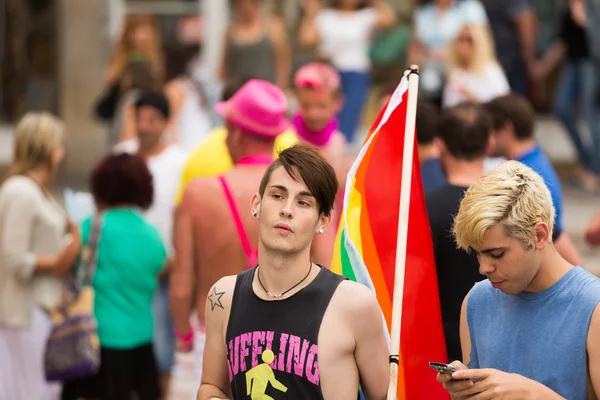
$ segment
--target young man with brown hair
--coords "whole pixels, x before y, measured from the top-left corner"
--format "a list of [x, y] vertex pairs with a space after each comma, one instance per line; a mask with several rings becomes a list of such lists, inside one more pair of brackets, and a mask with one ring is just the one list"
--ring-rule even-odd
[[385, 399], [389, 378], [389, 353], [381, 312], [374, 294], [367, 288], [335, 274], [311, 261], [310, 249], [315, 233], [321, 234], [327, 228], [338, 187], [334, 171], [317, 150], [306, 145], [297, 145], [284, 151], [266, 170], [257, 193], [252, 197], [251, 210], [259, 225], [258, 266], [237, 275], [223, 278], [212, 287], [206, 303], [205, 317], [207, 338], [204, 353], [203, 376], [197, 399], [279, 398], [283, 392], [288, 399], [357, 399], [359, 383], [368, 399]]

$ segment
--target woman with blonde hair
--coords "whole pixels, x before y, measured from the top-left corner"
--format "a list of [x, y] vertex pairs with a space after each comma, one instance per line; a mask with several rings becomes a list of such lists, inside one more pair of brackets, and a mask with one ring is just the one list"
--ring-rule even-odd
[[61, 294], [65, 276], [69, 274], [76, 262], [81, 245], [80, 235], [77, 227], [69, 222], [63, 209], [51, 194], [50, 184], [64, 156], [63, 140], [64, 128], [62, 121], [47, 113], [28, 113], [22, 118], [16, 129], [13, 161], [8, 174], [0, 186], [0, 399], [56, 399], [60, 394], [60, 387], [46, 383], [44, 373], [43, 360], [46, 341], [51, 328], [51, 322], [47, 311], [57, 303]]
[[442, 101], [443, 107], [450, 107], [465, 101], [476, 102], [486, 102], [511, 91], [506, 77], [495, 56], [492, 38], [488, 26], [471, 24], [463, 27], [455, 38], [450, 48], [448, 56], [448, 77], [445, 87]]

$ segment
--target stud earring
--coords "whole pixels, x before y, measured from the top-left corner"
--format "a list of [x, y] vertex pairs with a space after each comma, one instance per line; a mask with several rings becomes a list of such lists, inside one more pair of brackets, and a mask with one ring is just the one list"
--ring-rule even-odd
[[253, 217], [257, 218], [255, 217], [257, 217], [257, 213], [255, 211], [253, 214]]
[[320, 234], [323, 234], [324, 231], [323, 228], [320, 228], [319, 231]]

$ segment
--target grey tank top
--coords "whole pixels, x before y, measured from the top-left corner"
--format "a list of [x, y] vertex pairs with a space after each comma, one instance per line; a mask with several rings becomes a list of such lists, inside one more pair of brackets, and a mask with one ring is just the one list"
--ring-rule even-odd
[[269, 35], [265, 32], [259, 41], [252, 43], [247, 43], [241, 44], [237, 42], [230, 37], [227, 40], [228, 61], [227, 70], [227, 79], [243, 77], [250, 77], [265, 80], [275, 84], [275, 53]]
[[506, 372], [520, 374], [541, 383], [567, 399], [572, 400], [587, 400], [587, 367], [586, 362], [588, 330], [593, 312], [600, 302], [600, 279], [580, 267], [574, 267], [557, 282], [549, 288], [539, 293], [522, 293], [515, 295], [505, 295], [498, 289], [493, 288], [488, 280], [477, 283], [472, 289], [467, 302], [467, 318], [472, 347], [469, 368], [494, 368]]

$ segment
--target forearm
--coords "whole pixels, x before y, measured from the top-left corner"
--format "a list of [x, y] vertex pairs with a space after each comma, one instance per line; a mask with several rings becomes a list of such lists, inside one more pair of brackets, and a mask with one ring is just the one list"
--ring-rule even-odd
[[276, 59], [276, 83], [281, 89], [285, 91], [290, 83], [291, 65], [291, 56], [288, 50], [288, 43], [284, 43], [282, 47], [279, 50]]
[[198, 391], [197, 400], [207, 400], [226, 399], [224, 400], [230, 399], [228, 395], [220, 389], [215, 386], [206, 383], [202, 383]]
[[315, 25], [315, 16], [306, 16], [302, 21], [299, 28], [299, 42], [300, 46], [306, 49], [311, 49], [318, 45], [319, 39], [319, 35], [317, 27]]
[[518, 17], [517, 22], [521, 54], [522, 58], [527, 65], [529, 65], [535, 61], [536, 49], [536, 25], [535, 14], [528, 10]]
[[549, 71], [553, 69], [564, 57], [566, 49], [564, 43], [561, 41], [555, 41], [551, 46], [546, 52], [542, 58], [541, 62], [543, 63], [545, 71]]

